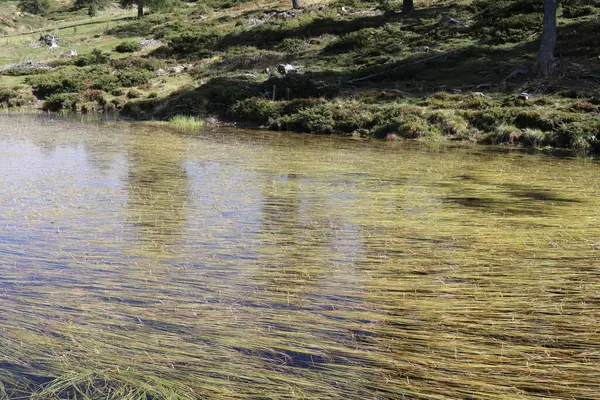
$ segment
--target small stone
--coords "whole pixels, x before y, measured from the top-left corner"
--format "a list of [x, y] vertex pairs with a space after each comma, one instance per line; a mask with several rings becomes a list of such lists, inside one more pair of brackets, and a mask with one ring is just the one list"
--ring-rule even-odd
[[186, 70], [186, 66], [182, 65], [178, 65], [178, 66], [171, 67], [167, 67], [165, 71], [165, 73], [169, 74], [173, 74], [177, 75], [180, 74]]
[[46, 34], [42, 34], [38, 40], [40, 42], [46, 44], [49, 48], [53, 49], [58, 47], [58, 38], [56, 35]]
[[139, 42], [140, 45], [145, 48], [148, 47], [157, 47], [161, 45], [162, 43], [161, 41], [151, 38], [146, 38], [148, 39], [144, 39]]
[[519, 100], [527, 101], [528, 100], [532, 97], [531, 95], [525, 92], [521, 93], [520, 93], [518, 97]]
[[453, 25], [457, 25], [464, 24], [464, 21], [459, 20], [452, 17], [446, 14], [443, 14], [440, 20], [440, 25], [445, 26]]
[[300, 67], [289, 64], [280, 64], [277, 68], [278, 72], [283, 75], [287, 75], [291, 73], [297, 73]]

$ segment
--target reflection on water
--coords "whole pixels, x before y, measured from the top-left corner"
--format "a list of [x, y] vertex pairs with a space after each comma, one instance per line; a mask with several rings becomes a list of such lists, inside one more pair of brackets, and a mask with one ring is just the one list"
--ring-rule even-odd
[[139, 237], [139, 243], [143, 248], [161, 253], [172, 251], [185, 226], [185, 212], [187, 197], [187, 183], [188, 179], [184, 164], [185, 150], [183, 141], [177, 140], [152, 140], [147, 133], [135, 128], [127, 138], [126, 151], [128, 162], [127, 180], [128, 218]]
[[0, 279], [0, 380], [9, 398], [42, 391], [41, 398], [232, 398], [473, 399], [596, 398], [599, 391], [600, 249], [598, 165], [590, 160], [547, 157], [510, 152], [488, 152], [481, 148], [433, 146], [398, 143], [358, 143], [345, 139], [237, 131], [209, 131], [190, 136], [154, 127], [124, 124], [88, 125], [45, 118], [0, 116]]

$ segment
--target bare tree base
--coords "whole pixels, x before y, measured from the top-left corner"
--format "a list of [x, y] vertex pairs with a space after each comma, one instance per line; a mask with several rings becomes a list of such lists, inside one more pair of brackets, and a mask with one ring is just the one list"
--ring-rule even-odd
[[537, 62], [534, 67], [533, 71], [537, 77], [544, 77], [552, 75], [556, 70], [560, 64], [560, 58], [550, 58], [552, 59]]

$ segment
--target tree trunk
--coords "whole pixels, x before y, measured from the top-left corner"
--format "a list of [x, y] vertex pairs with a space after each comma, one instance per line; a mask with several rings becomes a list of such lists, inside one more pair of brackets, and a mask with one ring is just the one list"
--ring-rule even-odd
[[402, 13], [405, 14], [409, 14], [413, 12], [414, 10], [414, 0], [403, 0], [402, 7]]
[[144, 5], [143, 1], [139, 0], [138, 5], [138, 17], [139, 19], [143, 18], [144, 14], [144, 9], [143, 11]]
[[544, 0], [544, 21], [543, 30], [540, 47], [534, 70], [538, 76], [547, 76], [553, 73], [558, 63], [554, 56], [557, 38], [557, 0]]
[[292, 3], [293, 9], [300, 9], [301, 7], [301, 5], [300, 0], [292, 0]]

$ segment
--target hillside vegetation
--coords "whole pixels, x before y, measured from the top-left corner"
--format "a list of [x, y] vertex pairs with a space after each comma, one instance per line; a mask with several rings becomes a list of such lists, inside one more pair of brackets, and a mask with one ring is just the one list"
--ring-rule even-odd
[[[0, 102], [8, 107], [37, 106], [49, 111], [115, 113], [128, 118], [166, 120], [188, 116], [287, 130], [326, 134], [334, 133], [381, 138], [443, 139], [524, 146], [599, 149], [600, 133], [600, 1], [567, 1], [560, 7], [557, 52], [561, 62], [557, 72], [550, 77], [537, 78], [530, 72], [538, 50], [543, 16], [543, 3], [537, 0], [415, 1], [415, 11], [407, 15], [396, 11], [402, 4], [348, 0], [329, 2], [305, 2], [302, 9], [291, 10], [291, 2], [263, 1], [210, 0], [200, 3], [181, 3], [164, 12], [154, 12], [138, 20], [136, 10], [123, 10], [112, 5], [90, 18], [86, 9], [73, 9], [72, 4], [58, 4], [46, 18], [19, 13], [14, 2], [2, 2], [0, 27], [5, 32], [0, 42]], [[41, 34], [57, 35], [59, 48], [50, 48], [38, 40]], [[282, 74], [283, 66], [293, 67], [298, 70]]]

